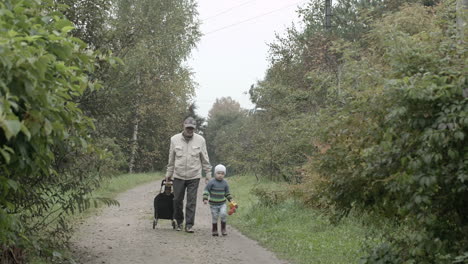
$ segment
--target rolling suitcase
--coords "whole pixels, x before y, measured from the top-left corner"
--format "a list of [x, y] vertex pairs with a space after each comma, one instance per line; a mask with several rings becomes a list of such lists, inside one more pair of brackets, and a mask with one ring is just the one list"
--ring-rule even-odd
[[155, 229], [159, 219], [164, 219], [171, 220], [171, 223], [174, 230], [176, 228], [176, 224], [173, 218], [173, 201], [174, 195], [172, 189], [172, 182], [166, 182], [166, 180], [162, 180], [160, 190], [158, 195], [154, 199], [154, 212], [153, 229]]

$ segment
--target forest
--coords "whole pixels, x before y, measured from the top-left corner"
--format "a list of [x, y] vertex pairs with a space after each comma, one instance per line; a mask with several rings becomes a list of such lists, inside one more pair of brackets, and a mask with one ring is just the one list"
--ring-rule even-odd
[[51, 255], [70, 238], [71, 228], [67, 220], [68, 215], [83, 211], [97, 203], [111, 205], [117, 203], [112, 199], [92, 195], [105, 179], [123, 173], [165, 171], [170, 136], [181, 131], [181, 121], [188, 116], [196, 117], [200, 133], [205, 137], [211, 164], [224, 163], [232, 173], [282, 183], [287, 186], [281, 194], [258, 190], [259, 199], [267, 200], [294, 197], [305, 206], [325, 210], [333, 221], [339, 222], [353, 212], [362, 212], [395, 224], [401, 232], [389, 233], [384, 242], [371, 249], [363, 258], [362, 263], [468, 263], [468, 108], [466, 0], [334, 0], [330, 27], [325, 25], [324, 1], [311, 0], [297, 10], [304, 27], [291, 27], [269, 45], [269, 67], [264, 77], [250, 88], [249, 93], [254, 109], [244, 109], [229, 96], [218, 98], [206, 118], [199, 116], [194, 101], [196, 83], [186, 61], [202, 36], [195, 0], [53, 0], [35, 1], [3, 0], [0, 5], [0, 262], [5, 263], [28, 252], [44, 256]]

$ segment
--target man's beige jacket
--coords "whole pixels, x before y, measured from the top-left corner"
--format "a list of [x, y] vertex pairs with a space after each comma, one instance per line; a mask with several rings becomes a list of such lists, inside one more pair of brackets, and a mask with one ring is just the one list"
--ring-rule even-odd
[[202, 174], [202, 167], [205, 172], [208, 179], [210, 179], [212, 166], [210, 165], [205, 139], [201, 136], [194, 133], [192, 139], [186, 141], [181, 132], [171, 137], [169, 156], [167, 168], [166, 178], [176, 178], [186, 180], [201, 178]]

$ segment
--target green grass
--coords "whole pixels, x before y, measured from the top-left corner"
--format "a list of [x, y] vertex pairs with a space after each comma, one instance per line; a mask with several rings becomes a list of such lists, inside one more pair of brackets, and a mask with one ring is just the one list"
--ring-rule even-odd
[[139, 185], [153, 181], [162, 179], [164, 176], [162, 173], [159, 172], [155, 173], [128, 174], [121, 175], [114, 177], [110, 178], [103, 182], [102, 186], [94, 194], [94, 196], [111, 198], [115, 198], [119, 193], [123, 192]]
[[335, 225], [330, 223], [327, 216], [322, 211], [303, 207], [299, 202], [289, 199], [273, 207], [259, 206], [258, 199], [250, 190], [257, 185], [271, 190], [284, 189], [284, 185], [278, 183], [264, 182], [257, 183], [255, 177], [245, 176], [227, 178], [234, 198], [238, 202], [239, 208], [237, 212], [228, 218], [229, 222], [247, 236], [260, 242], [263, 246], [276, 253], [279, 257], [298, 264], [321, 263], [331, 263], [335, 264], [344, 263], [358, 263], [360, 258], [364, 253], [362, 249], [364, 244], [378, 242], [368, 240], [369, 228], [363, 224], [357, 216], [351, 216]]

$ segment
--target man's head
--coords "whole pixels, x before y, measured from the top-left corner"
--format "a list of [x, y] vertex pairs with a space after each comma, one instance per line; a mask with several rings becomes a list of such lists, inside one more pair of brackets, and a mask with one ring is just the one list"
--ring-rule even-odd
[[187, 137], [192, 137], [195, 129], [196, 127], [196, 121], [193, 117], [189, 117], [185, 119], [183, 125], [184, 123], [184, 135]]
[[216, 166], [214, 171], [215, 175], [215, 178], [218, 180], [222, 180], [224, 177], [226, 173], [226, 167], [224, 165], [220, 164]]

